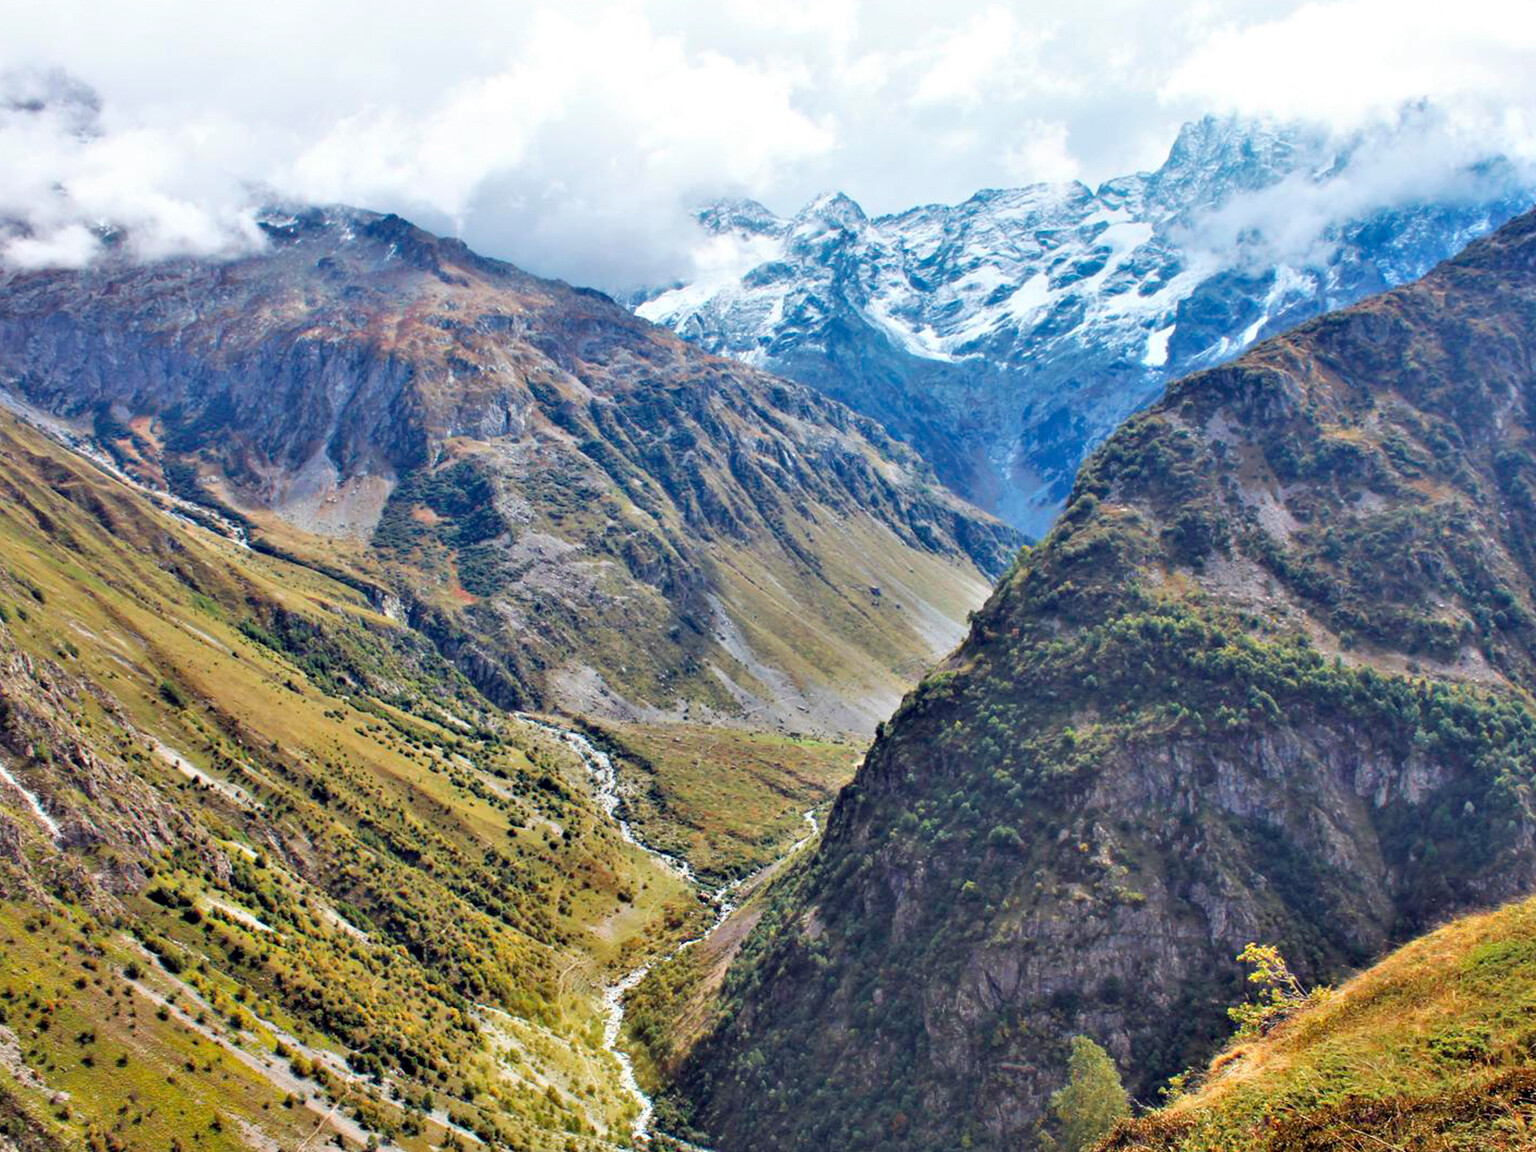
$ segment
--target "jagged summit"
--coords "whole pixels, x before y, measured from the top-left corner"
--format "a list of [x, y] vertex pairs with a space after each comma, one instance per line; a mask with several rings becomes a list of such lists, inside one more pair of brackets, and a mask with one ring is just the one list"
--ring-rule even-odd
[[1179, 375], [1226, 360], [1262, 337], [1415, 276], [1529, 205], [1534, 192], [1508, 163], [1495, 159], [1471, 166], [1431, 193], [1352, 213], [1299, 237], [1282, 199], [1247, 219], [1238, 209], [1252, 197], [1321, 188], [1353, 176], [1367, 151], [1384, 147], [1379, 133], [1340, 145], [1309, 129], [1230, 117], [1208, 117], [1184, 126], [1160, 169], [1107, 181], [1095, 190], [1076, 182], [984, 191], [957, 205], [930, 205], [870, 219], [847, 196], [822, 196], [792, 218], [777, 217], [756, 203], [732, 201], [701, 212], [704, 229], [736, 245], [738, 259], [695, 281], [641, 298], [636, 311], [705, 347], [812, 385], [878, 420], [923, 453], [950, 487], [1034, 534], [1049, 526], [1087, 449]]

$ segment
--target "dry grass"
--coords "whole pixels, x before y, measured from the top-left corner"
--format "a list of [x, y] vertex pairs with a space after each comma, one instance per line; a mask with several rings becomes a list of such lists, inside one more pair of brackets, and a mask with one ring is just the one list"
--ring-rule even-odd
[[804, 813], [829, 801], [854, 773], [863, 749], [855, 743], [687, 725], [605, 725], [599, 729], [620, 752], [620, 766], [630, 790], [627, 803], [634, 824], [647, 841], [688, 858], [701, 876], [723, 879], [743, 875], [769, 863], [807, 832]]
[[1334, 995], [1305, 1008], [1263, 1037], [1233, 1046], [1213, 1061], [1200, 1088], [1164, 1109], [1127, 1125], [1104, 1146], [1106, 1150], [1165, 1149], [1194, 1152], [1247, 1148], [1289, 1152], [1328, 1148], [1453, 1150], [1536, 1148], [1536, 898], [1489, 913], [1461, 918], [1409, 944], [1345, 984]]

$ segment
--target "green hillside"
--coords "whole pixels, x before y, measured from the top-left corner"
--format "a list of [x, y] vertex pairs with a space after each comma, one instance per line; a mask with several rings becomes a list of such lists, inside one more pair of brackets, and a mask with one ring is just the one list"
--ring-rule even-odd
[[565, 745], [491, 707], [427, 640], [373, 609], [357, 590], [171, 515], [130, 486], [0, 414], [0, 1067], [0, 1129], [21, 1147], [196, 1148], [296, 1147], [337, 1137], [356, 1148], [376, 1138], [410, 1150], [479, 1138], [531, 1150], [603, 1147], [625, 1142], [636, 1107], [602, 1045], [601, 988], [628, 967], [697, 927], [706, 914], [684, 882], [622, 839], [593, 803], [586, 769]]
[[1162, 1109], [1123, 1125], [1098, 1152], [1206, 1152], [1238, 1148], [1261, 1152], [1313, 1152], [1394, 1148], [1428, 1152], [1526, 1149], [1536, 1145], [1536, 900], [1525, 900], [1494, 912], [1459, 919], [1411, 943], [1344, 984], [1335, 993], [1283, 1020], [1262, 1036], [1234, 1044], [1215, 1057], [1198, 1088]]

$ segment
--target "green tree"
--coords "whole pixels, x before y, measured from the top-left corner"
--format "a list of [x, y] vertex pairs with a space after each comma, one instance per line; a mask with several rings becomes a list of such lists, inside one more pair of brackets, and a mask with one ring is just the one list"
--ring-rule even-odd
[[1275, 1022], [1289, 1015], [1306, 1002], [1325, 998], [1331, 994], [1331, 988], [1321, 987], [1308, 992], [1291, 971], [1275, 946], [1250, 943], [1236, 959], [1250, 966], [1248, 981], [1261, 989], [1256, 999], [1228, 1008], [1228, 1015], [1238, 1026], [1238, 1036], [1243, 1037], [1264, 1033]]
[[1079, 1035], [1071, 1039], [1067, 1084], [1052, 1094], [1049, 1103], [1051, 1118], [1048, 1128], [1041, 1133], [1041, 1145], [1049, 1152], [1084, 1152], [1109, 1132], [1118, 1120], [1130, 1113], [1129, 1099], [1113, 1060], [1104, 1049], [1088, 1037]]

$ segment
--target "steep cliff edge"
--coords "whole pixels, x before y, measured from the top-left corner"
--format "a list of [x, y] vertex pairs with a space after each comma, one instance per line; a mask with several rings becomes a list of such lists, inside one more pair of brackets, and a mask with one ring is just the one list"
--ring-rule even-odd
[[84, 271], [0, 272], [0, 388], [110, 450], [122, 468], [145, 483], [236, 511], [266, 544], [349, 573], [437, 643], [491, 699], [507, 707], [541, 701], [622, 717], [711, 719], [833, 731], [870, 730], [929, 659], [953, 645], [1015, 541], [1010, 529], [941, 492], [917, 457], [864, 418], [806, 389], [698, 351], [597, 293], [533, 277], [392, 217], [339, 208], [264, 217], [267, 250], [239, 260], [134, 264], [111, 257]]
[[1240, 997], [1235, 954], [1250, 940], [1276, 941], [1308, 978], [1333, 977], [1453, 912], [1527, 892], [1536, 881], [1530, 777], [1536, 758], [1536, 622], [1532, 594], [1536, 565], [1536, 213], [1519, 218], [1415, 283], [1271, 339], [1234, 364], [1187, 378], [1113, 437], [1083, 467], [1061, 522], [1003, 581], [950, 661], [907, 697], [835, 807], [821, 847], [766, 914], [728, 976], [721, 1019], [679, 1074], [679, 1100], [720, 1149], [1028, 1147], [1047, 1096], [1062, 1081], [1067, 1037], [1086, 1032], [1113, 1053], [1135, 1095], [1210, 1053], [1227, 1028], [1220, 1007]]

